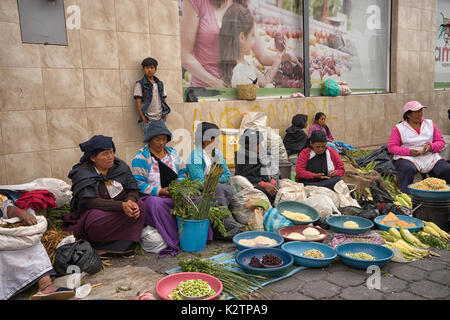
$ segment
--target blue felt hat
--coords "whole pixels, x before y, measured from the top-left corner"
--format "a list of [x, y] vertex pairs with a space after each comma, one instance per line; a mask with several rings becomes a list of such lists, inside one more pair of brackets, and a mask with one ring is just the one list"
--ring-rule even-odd
[[166, 126], [165, 121], [161, 119], [162, 120], [150, 121], [149, 126], [145, 126], [144, 133], [145, 139], [144, 137], [144, 142], [147, 142], [153, 138], [153, 137], [161, 135], [166, 135], [168, 140], [166, 141], [171, 141], [172, 137], [171, 133]]

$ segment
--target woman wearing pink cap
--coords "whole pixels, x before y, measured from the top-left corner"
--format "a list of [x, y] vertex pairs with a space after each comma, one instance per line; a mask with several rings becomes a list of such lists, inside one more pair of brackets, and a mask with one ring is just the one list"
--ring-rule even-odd
[[427, 108], [417, 101], [410, 101], [403, 106], [403, 121], [396, 125], [392, 131], [388, 143], [388, 149], [394, 156], [395, 164], [398, 174], [400, 190], [405, 193], [410, 193], [408, 185], [413, 183], [414, 177], [417, 171], [424, 173], [429, 173], [433, 176], [438, 178], [445, 179], [448, 185], [450, 182], [450, 164], [441, 158], [439, 153], [445, 145], [442, 135], [434, 123], [429, 119], [422, 118], [422, 109]]

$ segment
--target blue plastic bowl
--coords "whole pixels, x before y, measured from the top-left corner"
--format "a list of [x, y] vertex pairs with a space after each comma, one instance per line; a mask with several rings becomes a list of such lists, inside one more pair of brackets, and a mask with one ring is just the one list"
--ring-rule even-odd
[[[286, 201], [281, 201], [275, 205], [275, 207], [281, 215], [287, 219], [288, 219], [297, 225], [306, 225], [318, 221], [320, 217], [318, 212], [312, 207], [304, 203], [295, 201], [285, 200]], [[292, 219], [288, 217], [283, 215], [283, 211], [287, 211], [286, 210], [298, 213], [302, 213], [309, 216], [313, 220], [309, 221], [303, 221]]]
[[232, 240], [235, 245], [236, 245], [238, 250], [250, 249], [251, 248], [255, 248], [257, 247], [252, 247], [240, 244], [239, 243], [240, 240], [245, 239], [253, 239], [257, 237], [258, 236], [262, 236], [267, 237], [273, 239], [278, 242], [276, 243], [278, 244], [271, 246], [265, 246], [264, 248], [279, 248], [284, 241], [284, 238], [280, 235], [278, 233], [266, 231], [246, 231], [248, 232], [243, 232], [238, 234], [234, 236]]
[[[404, 221], [408, 223], [412, 223], [416, 224], [417, 227], [407, 227], [403, 229], [405, 229], [409, 230], [411, 232], [416, 232], [423, 228], [424, 224], [423, 221], [417, 218], [409, 216], [401, 215], [396, 215], [399, 219]], [[380, 215], [374, 219], [375, 224], [379, 227], [379, 229], [387, 231], [392, 227], [381, 224], [381, 220], [383, 220], [386, 215]], [[394, 227], [398, 230], [399, 230], [399, 227]]]
[[[315, 242], [311, 242], [291, 241], [283, 244], [281, 248], [285, 251], [293, 256], [295, 264], [300, 265], [306, 267], [316, 268], [320, 268], [324, 267], [328, 265], [335, 259], [337, 255], [334, 249], [327, 245], [321, 243]], [[321, 251], [326, 257], [321, 259], [317, 258], [313, 258], [305, 257], [303, 255], [307, 250], [315, 249]]]
[[[263, 247], [259, 248], [246, 249], [241, 251], [237, 254], [235, 258], [236, 262], [245, 272], [250, 274], [261, 275], [269, 277], [277, 277], [282, 276], [286, 272], [289, 267], [293, 265], [294, 259], [291, 255], [284, 251], [280, 249], [276, 248], [270, 248]], [[279, 257], [284, 263], [279, 267], [271, 268], [256, 268], [248, 266], [253, 256], [255, 256], [261, 260], [265, 254], [272, 254]]]
[[[372, 265], [376, 265], [380, 267], [385, 266], [393, 258], [394, 254], [392, 250], [388, 248], [381, 245], [369, 243], [355, 243], [347, 243], [339, 245], [335, 248], [337, 254], [341, 259], [344, 263], [351, 267], [359, 269], [366, 269]], [[371, 255], [371, 256], [375, 257], [375, 260], [361, 260], [346, 256], [347, 253], [354, 254], [352, 253], [364, 252]]]
[[[332, 230], [337, 233], [354, 234], [361, 234], [366, 232], [370, 230], [375, 224], [370, 220], [362, 217], [357, 216], [343, 215], [340, 216], [330, 216], [326, 221]], [[342, 225], [348, 221], [353, 221], [359, 225], [359, 228], [347, 228]]]
[[[411, 183], [408, 187], [411, 192], [412, 195], [423, 198], [443, 199], [449, 199], [450, 197], [450, 190], [448, 191], [436, 191], [424, 190], [413, 188]], [[447, 186], [450, 186], [448, 183]]]

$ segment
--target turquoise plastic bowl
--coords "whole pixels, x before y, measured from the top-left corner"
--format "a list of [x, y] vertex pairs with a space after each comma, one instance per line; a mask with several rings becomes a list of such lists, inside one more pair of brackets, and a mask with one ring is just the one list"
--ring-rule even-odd
[[[410, 227], [404, 228], [412, 232], [416, 232], [423, 228], [424, 224], [423, 221], [417, 218], [409, 216], [401, 215], [396, 215], [399, 219], [404, 221], [408, 223], [412, 223], [416, 224], [417, 227]], [[375, 224], [377, 225], [379, 229], [387, 231], [392, 227], [381, 224], [381, 220], [382, 220], [387, 216], [385, 215], [380, 215], [374, 219]], [[393, 227], [398, 230], [399, 230], [399, 227]]]
[[[293, 265], [294, 260], [292, 256], [283, 250], [276, 248], [272, 248], [263, 247], [259, 248], [246, 249], [241, 251], [237, 254], [235, 258], [236, 262], [246, 273], [265, 276], [270, 277], [278, 277], [284, 275], [289, 267]], [[251, 259], [255, 255], [260, 261], [265, 254], [272, 254], [280, 258], [284, 262], [280, 267], [270, 268], [255, 268], [249, 266]]]
[[[423, 198], [442, 199], [449, 199], [450, 197], [450, 191], [438, 191], [424, 190], [413, 188], [412, 189], [412, 184], [408, 185], [409, 191], [410, 190], [412, 195]], [[447, 184], [447, 186], [450, 186], [450, 184]]]
[[[306, 267], [317, 268], [321, 268], [326, 266], [330, 264], [337, 256], [335, 250], [331, 247], [322, 243], [314, 242], [291, 241], [286, 243], [281, 246], [282, 250], [286, 251], [288, 253], [293, 256], [295, 264], [300, 265]], [[302, 255], [307, 251], [312, 249], [320, 250], [325, 256], [325, 258], [320, 259], [305, 257]]]
[[[359, 269], [366, 269], [372, 265], [376, 265], [382, 267], [388, 264], [394, 255], [393, 251], [390, 249], [381, 245], [369, 243], [359, 243], [355, 242], [353, 243], [347, 243], [339, 245], [335, 248], [337, 254], [344, 263], [351, 267]], [[364, 252], [371, 255], [371, 256], [375, 257], [375, 260], [362, 260], [349, 257], [344, 254], [349, 253], [357, 253], [360, 252]]]
[[236, 235], [232, 238], [233, 243], [236, 245], [238, 250], [243, 250], [253, 248], [257, 248], [255, 247], [251, 247], [239, 244], [239, 241], [243, 239], [253, 239], [257, 237], [258, 236], [262, 236], [267, 237], [273, 239], [278, 242], [276, 243], [278, 244], [271, 246], [266, 246], [262, 248], [276, 248], [280, 247], [283, 243], [284, 242], [284, 238], [280, 235], [278, 233], [266, 231], [246, 231], [248, 232], [243, 232]]
[[[337, 233], [354, 234], [361, 234], [366, 232], [370, 230], [375, 224], [370, 220], [362, 217], [356, 216], [344, 215], [339, 216], [331, 216], [325, 220], [333, 231]], [[359, 226], [359, 228], [347, 228], [342, 225], [348, 221], [352, 221], [356, 222]]]
[[[281, 215], [287, 219], [288, 219], [297, 225], [306, 225], [318, 221], [320, 217], [318, 212], [312, 207], [304, 203], [295, 201], [286, 200], [278, 202], [275, 207]], [[301, 221], [293, 219], [283, 215], [283, 211], [286, 210], [294, 212], [301, 213], [308, 215], [312, 220], [310, 221]]]

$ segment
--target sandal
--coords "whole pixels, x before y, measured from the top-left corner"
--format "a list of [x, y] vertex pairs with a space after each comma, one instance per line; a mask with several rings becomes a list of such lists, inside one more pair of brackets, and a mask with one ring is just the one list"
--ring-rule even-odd
[[136, 257], [135, 256], [134, 250], [132, 251], [127, 252], [123, 253], [113, 252], [108, 252], [100, 255], [100, 259], [105, 260], [111, 259], [115, 257], [120, 257], [128, 259]]
[[63, 287], [59, 287], [55, 292], [49, 293], [44, 293], [41, 291], [39, 291], [35, 294], [30, 297], [30, 300], [66, 300], [71, 298], [75, 296], [75, 291], [71, 289]]

